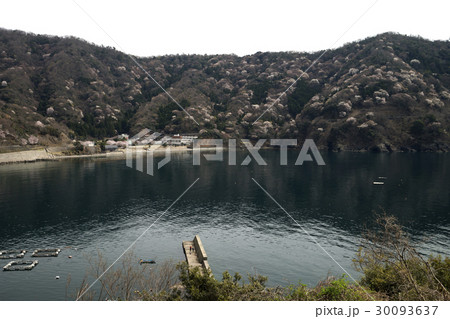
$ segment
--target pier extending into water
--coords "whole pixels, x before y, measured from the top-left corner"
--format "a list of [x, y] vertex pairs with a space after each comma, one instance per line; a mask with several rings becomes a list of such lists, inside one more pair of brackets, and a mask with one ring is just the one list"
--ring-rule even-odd
[[200, 267], [200, 269], [205, 269], [209, 270], [211, 269], [208, 262], [206, 253], [202, 243], [199, 236], [197, 234], [192, 241], [183, 241], [182, 244], [183, 249], [189, 268]]

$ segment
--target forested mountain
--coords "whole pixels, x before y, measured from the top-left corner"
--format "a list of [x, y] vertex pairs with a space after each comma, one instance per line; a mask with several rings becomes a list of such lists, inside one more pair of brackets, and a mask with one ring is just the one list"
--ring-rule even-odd
[[334, 150], [393, 150], [450, 151], [450, 41], [432, 41], [390, 33], [383, 34], [328, 51], [318, 61], [260, 120], [252, 124], [323, 52], [310, 53], [288, 52], [265, 53], [261, 52], [241, 57], [233, 55], [177, 55], [141, 58], [135, 58], [195, 119], [199, 125], [193, 121], [125, 54], [109, 47], [100, 47], [76, 38], [64, 38], [30, 34], [19, 31], [0, 30], [0, 145], [52, 144], [69, 143], [73, 139], [102, 138], [122, 133], [133, 134], [145, 127], [167, 133], [198, 132], [203, 137], [242, 138], [313, 138], [318, 146]]

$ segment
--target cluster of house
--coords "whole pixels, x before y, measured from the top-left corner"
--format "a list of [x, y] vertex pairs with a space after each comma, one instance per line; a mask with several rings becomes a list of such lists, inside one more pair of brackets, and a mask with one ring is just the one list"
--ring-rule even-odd
[[159, 138], [160, 139], [155, 139], [150, 142], [150, 144], [156, 145], [171, 146], [183, 146], [181, 145], [189, 146], [193, 144], [194, 139], [198, 139], [198, 136], [194, 134], [184, 134], [182, 135], [178, 134], [177, 134], [169, 136], [165, 135]]
[[[117, 136], [107, 139], [105, 147], [105, 150], [112, 151], [129, 146], [161, 145], [162, 146], [191, 146], [194, 140], [199, 137], [195, 134], [181, 134], [167, 135], [156, 132], [153, 132], [148, 129], [145, 129], [140, 132], [131, 138], [126, 134], [121, 134]], [[95, 143], [91, 141], [84, 141], [80, 142], [85, 148], [94, 147]]]
[[143, 129], [137, 134], [131, 138], [127, 139], [128, 145], [142, 146], [149, 145], [175, 146], [181, 146], [183, 145], [188, 146], [193, 144], [194, 139], [199, 137], [195, 134], [187, 134], [189, 133], [179, 134], [167, 135], [157, 132], [153, 132], [148, 129]]

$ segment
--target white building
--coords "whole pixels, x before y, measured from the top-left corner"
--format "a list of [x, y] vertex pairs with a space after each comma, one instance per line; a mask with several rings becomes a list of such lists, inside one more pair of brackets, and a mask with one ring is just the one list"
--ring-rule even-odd
[[94, 147], [95, 145], [96, 144], [92, 141], [81, 141], [80, 144], [85, 147]]
[[180, 135], [178, 134], [176, 135], [175, 135], [171, 137], [167, 140], [167, 144], [169, 145], [173, 145], [177, 146], [182, 145], [182, 139]]

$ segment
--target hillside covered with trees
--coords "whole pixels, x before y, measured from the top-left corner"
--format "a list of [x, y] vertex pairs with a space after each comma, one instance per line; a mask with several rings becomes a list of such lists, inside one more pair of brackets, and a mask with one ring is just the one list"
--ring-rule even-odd
[[[121, 133], [133, 134], [144, 128], [170, 133], [197, 132], [203, 137], [228, 138], [313, 138], [319, 147], [334, 150], [409, 151], [450, 151], [450, 41], [432, 41], [390, 33], [383, 34], [328, 51], [278, 100], [280, 95], [324, 52], [306, 53], [293, 52], [257, 53], [241, 57], [233, 55], [178, 55], [136, 58], [146, 71], [182, 105], [197, 121], [199, 126], [181, 110], [129, 56], [110, 47], [100, 47], [76, 38], [63, 38], [31, 34], [18, 31], [0, 30], [0, 146], [17, 145], [47, 145], [70, 144], [75, 139], [101, 139]], [[252, 123], [269, 108], [257, 122]]]

